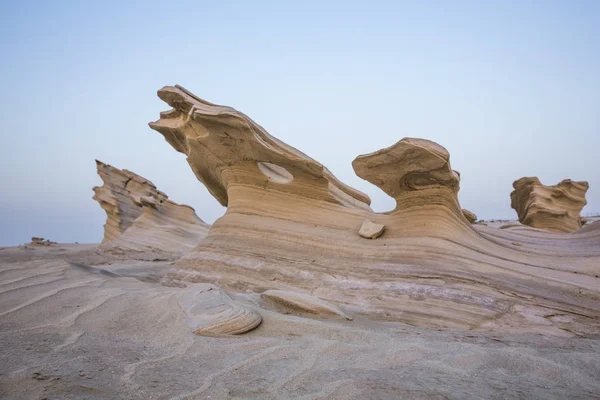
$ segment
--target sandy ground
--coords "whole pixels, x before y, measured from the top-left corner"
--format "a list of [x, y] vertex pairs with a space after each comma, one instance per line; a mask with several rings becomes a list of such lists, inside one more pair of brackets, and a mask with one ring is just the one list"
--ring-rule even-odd
[[[522, 226], [518, 220], [502, 219], [494, 219], [490, 220], [487, 220], [479, 222], [488, 226], [497, 228], [510, 226], [515, 225]], [[598, 221], [600, 221], [600, 216], [596, 216], [592, 217], [586, 217], [588, 225]]]
[[184, 288], [161, 286], [160, 279], [171, 268], [168, 261], [117, 261], [94, 266], [86, 264], [94, 245], [59, 245], [42, 249], [0, 248], [0, 397], [11, 399], [185, 399], [189, 398], [234, 399], [443, 399], [447, 398], [488, 399], [538, 398], [543, 399], [600, 399], [600, 338], [567, 338], [532, 334], [520, 335], [432, 330], [395, 323], [378, 323], [355, 315], [353, 322], [338, 318], [316, 319], [303, 315], [283, 314], [264, 306], [256, 294], [238, 295], [237, 299], [254, 307], [263, 317], [263, 324], [247, 334], [227, 337], [203, 337], [192, 334], [177, 300]]

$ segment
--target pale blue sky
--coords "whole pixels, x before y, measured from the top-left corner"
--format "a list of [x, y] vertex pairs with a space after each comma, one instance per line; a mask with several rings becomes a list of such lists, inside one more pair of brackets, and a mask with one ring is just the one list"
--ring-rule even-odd
[[326, 165], [339, 179], [371, 195], [376, 212], [393, 209], [393, 199], [353, 174], [351, 161], [358, 155], [386, 147], [406, 136], [432, 139], [449, 149], [453, 168], [461, 172], [460, 204], [483, 218], [516, 218], [509, 197], [513, 181], [523, 176], [538, 176], [545, 184], [554, 184], [565, 178], [590, 181], [586, 212], [600, 212], [600, 1], [423, 1], [401, 2], [241, 1], [237, 2], [75, 1], [0, 1], [0, 36], [2, 91], [0, 95], [0, 246], [26, 243], [32, 235], [59, 241], [95, 242], [101, 240], [105, 213], [92, 198], [92, 187], [101, 183], [95, 171], [95, 158], [149, 178], [174, 201], [192, 205], [200, 217], [211, 223], [225, 211], [196, 179], [182, 156], [146, 125], [169, 107], [156, 97], [156, 90], [166, 85], [180, 84], [208, 101], [232, 106], [250, 116], [270, 133]]

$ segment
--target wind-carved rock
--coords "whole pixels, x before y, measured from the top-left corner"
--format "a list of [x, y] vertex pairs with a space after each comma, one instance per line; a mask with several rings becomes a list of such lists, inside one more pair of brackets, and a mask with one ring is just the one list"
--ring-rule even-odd
[[186, 315], [187, 322], [195, 334], [204, 336], [209, 335], [233, 335], [245, 333], [257, 327], [262, 321], [261, 316], [250, 308], [234, 300], [219, 288], [211, 284], [196, 284], [185, 289], [181, 295], [179, 300], [180, 304]]
[[466, 209], [462, 209], [463, 214], [469, 223], [471, 223], [471, 224], [476, 222], [477, 218], [476, 214]]
[[176, 203], [168, 199], [166, 194], [158, 190], [152, 182], [128, 170], [122, 170], [96, 160], [98, 173], [104, 182], [102, 186], [92, 188], [95, 193], [94, 197], [106, 212], [107, 216], [104, 233], [103, 248], [107, 249], [114, 247], [139, 251], [151, 249], [179, 253], [191, 250], [205, 237], [210, 226], [197, 217], [192, 207]]
[[588, 182], [582, 181], [578, 182], [566, 179], [553, 186], [547, 186], [542, 184], [537, 177], [525, 177], [513, 182], [514, 190], [511, 194], [511, 207], [516, 210], [521, 224], [550, 231], [567, 233], [579, 230], [584, 223], [580, 213], [583, 208], [587, 203], [585, 195], [589, 187]]
[[402, 210], [425, 205], [443, 205], [462, 217], [463, 213], [459, 205], [457, 195], [459, 188], [460, 174], [451, 168], [448, 151], [443, 147], [429, 140], [410, 138], [405, 138], [390, 147], [368, 154], [359, 156], [353, 161], [352, 165], [357, 175], [377, 186], [397, 201], [396, 210]]
[[168, 86], [158, 91], [158, 96], [174, 109], [161, 113], [161, 117], [158, 121], [148, 124], [151, 128], [161, 133], [176, 150], [186, 155], [189, 164], [197, 177], [223, 206], [230, 206], [233, 194], [239, 186], [252, 187], [340, 204], [347, 207], [369, 210], [370, 200], [368, 196], [342, 183], [336, 178], [322, 165], [301, 152], [271, 136], [261, 127], [244, 114], [229, 107], [216, 105], [202, 100], [179, 86], [172, 87]]
[[163, 192], [158, 191], [154, 184], [142, 177], [128, 170], [121, 170], [100, 161], [96, 160], [98, 174], [103, 179], [103, 185], [92, 188], [95, 193], [93, 199], [98, 201], [107, 214], [107, 220], [105, 226], [103, 243], [116, 239], [124, 233], [143, 212], [146, 205], [162, 203], [168, 198]]
[[[459, 174], [451, 169], [447, 149], [428, 140], [407, 138], [386, 149], [357, 158], [352, 164], [356, 173], [396, 199], [396, 210], [377, 214], [368, 207], [368, 197], [340, 182], [322, 165], [271, 136], [245, 115], [231, 108], [207, 103], [179, 87], [164, 87], [158, 95], [174, 108], [149, 125], [161, 133], [175, 149], [185, 154], [194, 174], [228, 210], [213, 224], [207, 237], [192, 251], [176, 262], [168, 277], [173, 283], [212, 282], [229, 291], [262, 293], [273, 290], [310, 294], [324, 302], [373, 319], [401, 321], [409, 324], [457, 329], [539, 331], [567, 334], [596, 333], [600, 326], [600, 292], [595, 277], [600, 260], [598, 237], [600, 230], [592, 225], [569, 237], [547, 240], [545, 232], [500, 230], [468, 222], [458, 202]], [[357, 233], [365, 220], [386, 228], [379, 240], [366, 240]], [[286, 293], [281, 298], [297, 307], [310, 309], [317, 306], [315, 300]]]

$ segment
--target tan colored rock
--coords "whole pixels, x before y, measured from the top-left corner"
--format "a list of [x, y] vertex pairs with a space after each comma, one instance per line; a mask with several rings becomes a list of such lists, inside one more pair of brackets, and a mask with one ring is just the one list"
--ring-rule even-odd
[[358, 176], [374, 184], [397, 201], [396, 211], [426, 205], [442, 205], [462, 216], [462, 211], [459, 205], [457, 195], [459, 188], [460, 175], [450, 167], [449, 154], [445, 148], [429, 140], [410, 138], [405, 138], [390, 147], [365, 155], [358, 156], [352, 163], [354, 170]]
[[[399, 321], [413, 325], [458, 329], [587, 335], [600, 330], [600, 290], [596, 277], [600, 263], [600, 230], [589, 226], [572, 235], [557, 235], [529, 228], [500, 229], [468, 223], [458, 202], [459, 174], [451, 169], [448, 151], [435, 143], [420, 139], [404, 139], [392, 147], [356, 159], [353, 166], [360, 176], [374, 183], [396, 199], [397, 207], [390, 212], [376, 213], [366, 207], [367, 199], [338, 181], [320, 164], [270, 136], [247, 117], [231, 108], [212, 105], [176, 87], [162, 89], [158, 95], [176, 108], [151, 124], [177, 149], [184, 152], [194, 173], [227, 208], [227, 212], [213, 224], [207, 237], [192, 251], [176, 262], [168, 277], [170, 283], [215, 282], [228, 291], [263, 293], [267, 289], [308, 293], [332, 305], [343, 305], [344, 309], [376, 320]], [[385, 240], [365, 240], [356, 232], [365, 220], [385, 226]]]
[[142, 215], [146, 205], [154, 205], [163, 203], [168, 197], [162, 192], [158, 191], [153, 183], [130, 171], [118, 169], [100, 161], [96, 160], [98, 174], [103, 179], [103, 185], [92, 188], [95, 193], [93, 198], [98, 201], [107, 214], [103, 242], [107, 242], [117, 238], [130, 227], [137, 218]]
[[46, 239], [39, 237], [31, 237], [31, 242], [27, 245], [32, 246], [52, 246], [57, 244], [57, 243], [48, 239]]
[[353, 318], [349, 316], [337, 307], [330, 304], [316, 297], [301, 293], [284, 290], [267, 290], [260, 295], [260, 296], [284, 307], [294, 310], [322, 316], [331, 315], [335, 315], [340, 316], [348, 320], [352, 320]]
[[367, 239], [375, 239], [382, 235], [385, 229], [384, 225], [374, 223], [370, 220], [366, 219], [362, 224], [359, 233], [360, 236]]
[[171, 87], [167, 86], [157, 92], [159, 97], [174, 108], [170, 111], [161, 113], [161, 117], [158, 121], [150, 123], [150, 127], [161, 133], [176, 150], [187, 155], [188, 162], [197, 177], [223, 206], [230, 206], [232, 194], [237, 187], [254, 187], [339, 204], [347, 207], [369, 210], [370, 200], [368, 196], [344, 184], [337, 179], [322, 165], [301, 152], [271, 136], [260, 126], [245, 115], [229, 107], [216, 105], [198, 98], [180, 86]]
[[589, 187], [588, 183], [584, 181], [578, 182], [566, 179], [553, 186], [544, 185], [535, 177], [526, 177], [518, 180], [513, 183], [514, 190], [511, 194], [511, 207], [516, 210], [521, 223], [529, 226], [554, 232], [562, 232], [566, 233], [577, 231], [583, 224], [580, 212], [587, 203], [585, 195]]
[[224, 292], [216, 286], [211, 284], [196, 284], [185, 289], [180, 298], [180, 304], [186, 315], [187, 324], [192, 328], [193, 332], [199, 335], [235, 335], [247, 332], [257, 327], [261, 323], [262, 319], [258, 314], [246, 306], [232, 299]]
[[168, 199], [166, 194], [158, 190], [154, 184], [146, 179], [128, 170], [121, 170], [96, 160], [99, 174], [104, 182], [103, 186], [94, 188], [94, 199], [98, 201], [107, 214], [104, 239], [101, 248], [106, 249], [116, 248], [139, 251], [154, 250], [177, 253], [184, 253], [194, 248], [207, 234], [210, 226], [197, 217], [192, 207], [185, 205], [178, 204]]
[[464, 209], [462, 209], [463, 214], [469, 223], [473, 224], [474, 223], [477, 221], [477, 215], [472, 212], [468, 210]]

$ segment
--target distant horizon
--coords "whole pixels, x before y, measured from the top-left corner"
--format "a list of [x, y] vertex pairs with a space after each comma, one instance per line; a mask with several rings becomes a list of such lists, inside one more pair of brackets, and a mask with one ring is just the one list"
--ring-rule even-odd
[[461, 173], [459, 203], [482, 219], [517, 219], [517, 213], [509, 207], [513, 181], [525, 176], [537, 176], [544, 185], [554, 185], [565, 179], [590, 182], [582, 215], [600, 214], [600, 74], [600, 2], [525, 1], [517, 4], [465, 2], [327, 2], [228, 4], [181, 2], [177, 7], [156, 1], [137, 2], [67, 3], [22, 2], [0, 4], [0, 46], [6, 56], [0, 68], [6, 86], [0, 96], [1, 145], [0, 154], [0, 247], [28, 243], [33, 235], [59, 242], [100, 243], [106, 214], [93, 199], [92, 187], [103, 184], [96, 173], [94, 159], [131, 171], [151, 181], [173, 201], [192, 206], [200, 218], [211, 224], [226, 211], [194, 176], [184, 157], [146, 125], [169, 107], [155, 95], [162, 86], [179, 84], [209, 102], [230, 106], [246, 114], [273, 136], [322, 163], [341, 181], [369, 195], [374, 212], [393, 210], [395, 200], [355, 175], [350, 162], [357, 156], [390, 146], [405, 136], [432, 140], [448, 149], [452, 168]]

